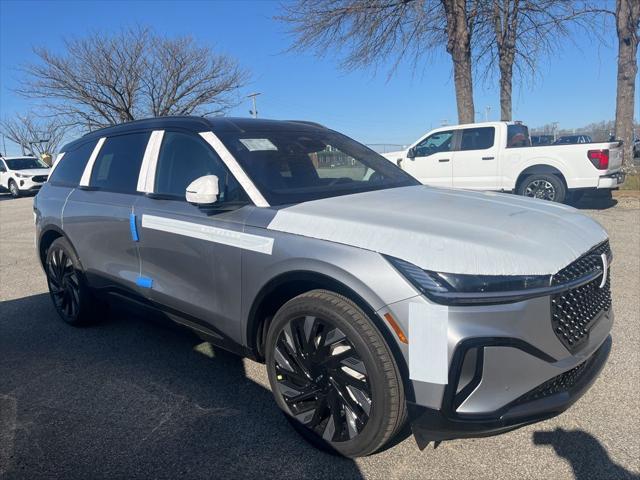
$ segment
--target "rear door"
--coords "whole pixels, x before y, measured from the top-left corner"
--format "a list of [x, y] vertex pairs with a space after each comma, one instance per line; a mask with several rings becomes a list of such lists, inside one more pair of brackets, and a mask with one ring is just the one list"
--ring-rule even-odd
[[453, 154], [453, 163], [452, 167], [453, 175], [453, 188], [459, 188], [485, 190], [496, 190], [500, 188], [498, 173], [498, 143], [496, 139], [496, 127], [485, 127], [466, 128], [461, 131], [459, 146]]
[[454, 143], [454, 130], [447, 130], [433, 133], [416, 144], [413, 148], [416, 157], [403, 160], [401, 167], [410, 174], [422, 183], [433, 186], [452, 187], [452, 147]]
[[[135, 206], [136, 223], [139, 229], [139, 248], [141, 257], [140, 286], [146, 297], [160, 305], [179, 322], [199, 325], [236, 341], [240, 341], [241, 289], [241, 259], [243, 239], [251, 236], [243, 233], [245, 219], [249, 212], [249, 201], [244, 191], [217, 154], [197, 133], [167, 130], [154, 132], [155, 138], [160, 138], [157, 159], [150, 163], [146, 180], [138, 183], [146, 192]], [[185, 199], [186, 187], [194, 180], [205, 175], [218, 175], [220, 194], [216, 203], [207, 207], [190, 204]]]
[[[83, 172], [79, 187], [72, 192], [65, 207], [63, 216], [64, 228], [75, 247], [92, 286], [99, 288], [123, 287], [127, 289], [135, 289], [140, 267], [137, 246], [134, 241], [130, 222], [134, 204], [139, 196], [136, 189], [141, 164], [150, 134], [147, 130], [102, 138], [98, 141]], [[64, 160], [54, 173], [64, 166]]]

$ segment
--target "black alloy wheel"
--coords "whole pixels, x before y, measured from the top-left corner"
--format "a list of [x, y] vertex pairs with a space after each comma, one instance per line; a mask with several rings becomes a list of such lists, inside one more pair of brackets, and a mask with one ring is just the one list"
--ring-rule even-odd
[[351, 440], [361, 432], [368, 422], [372, 403], [370, 387], [366, 368], [355, 347], [342, 331], [325, 319], [312, 316], [291, 320], [279, 334], [274, 354], [276, 377], [279, 392], [291, 413], [295, 418], [326, 441], [331, 443]]
[[392, 351], [371, 317], [349, 298], [332, 291], [317, 289], [301, 294], [285, 303], [276, 313], [269, 325], [265, 341], [265, 358], [270, 385], [276, 402], [296, 431], [317, 448], [333, 453], [353, 458], [368, 455], [381, 449], [402, 429], [406, 419], [406, 404], [403, 381]]
[[47, 272], [47, 278], [50, 291], [55, 307], [63, 318], [72, 320], [76, 318], [79, 312], [80, 306], [80, 281], [72, 260], [62, 248], [57, 248], [48, 255], [46, 268]]

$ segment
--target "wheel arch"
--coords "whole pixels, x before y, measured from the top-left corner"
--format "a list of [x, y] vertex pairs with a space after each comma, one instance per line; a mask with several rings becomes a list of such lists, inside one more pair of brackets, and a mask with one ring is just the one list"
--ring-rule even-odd
[[309, 291], [317, 289], [329, 290], [344, 296], [359, 306], [371, 320], [387, 344], [395, 360], [401, 375], [407, 401], [415, 398], [412, 385], [409, 379], [408, 365], [391, 331], [369, 303], [352, 288], [336, 279], [318, 272], [302, 270], [283, 273], [273, 278], [263, 286], [254, 300], [249, 312], [246, 329], [246, 339], [248, 348], [254, 359], [264, 362], [264, 342], [268, 328], [273, 317], [279, 308], [292, 298]]
[[532, 165], [526, 168], [518, 175], [515, 186], [515, 191], [517, 191], [521, 184], [528, 176], [542, 174], [549, 174], [557, 176], [563, 182], [565, 189], [569, 189], [568, 188], [566, 177], [560, 169], [556, 167], [551, 165], [541, 164], [535, 164], [537, 165]]
[[68, 242], [72, 249], [82, 268], [82, 263], [72, 242], [62, 229], [56, 225], [48, 225], [42, 229], [38, 241], [37, 251], [41, 264], [44, 268], [46, 259], [47, 252], [52, 243], [58, 238], [64, 238]]

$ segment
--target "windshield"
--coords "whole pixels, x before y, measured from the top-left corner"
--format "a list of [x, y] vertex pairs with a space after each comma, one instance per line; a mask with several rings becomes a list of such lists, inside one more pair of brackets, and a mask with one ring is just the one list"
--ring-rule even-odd
[[34, 169], [47, 168], [49, 167], [35, 157], [26, 157], [28, 158], [9, 159], [5, 159], [6, 164], [10, 170], [17, 170]]
[[221, 140], [235, 157], [269, 203], [275, 205], [297, 203], [316, 199], [402, 186], [419, 185], [418, 181], [372, 150], [334, 131], [317, 129], [299, 130], [294, 127], [283, 127], [266, 131], [245, 131], [217, 134]]

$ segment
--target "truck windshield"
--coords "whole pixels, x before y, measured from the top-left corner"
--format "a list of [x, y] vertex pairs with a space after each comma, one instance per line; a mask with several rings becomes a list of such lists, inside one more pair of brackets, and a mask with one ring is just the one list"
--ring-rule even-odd
[[529, 134], [528, 127], [524, 125], [520, 124], [513, 124], [507, 126], [507, 148], [529, 147], [531, 146], [531, 142]]
[[389, 188], [421, 184], [379, 154], [347, 137], [327, 129], [300, 129], [283, 127], [267, 131], [250, 131], [217, 133], [219, 137], [271, 205], [292, 204], [316, 199]]
[[34, 157], [26, 157], [28, 158], [5, 159], [6, 164], [10, 170], [40, 169], [41, 168], [50, 168], [38, 159]]

